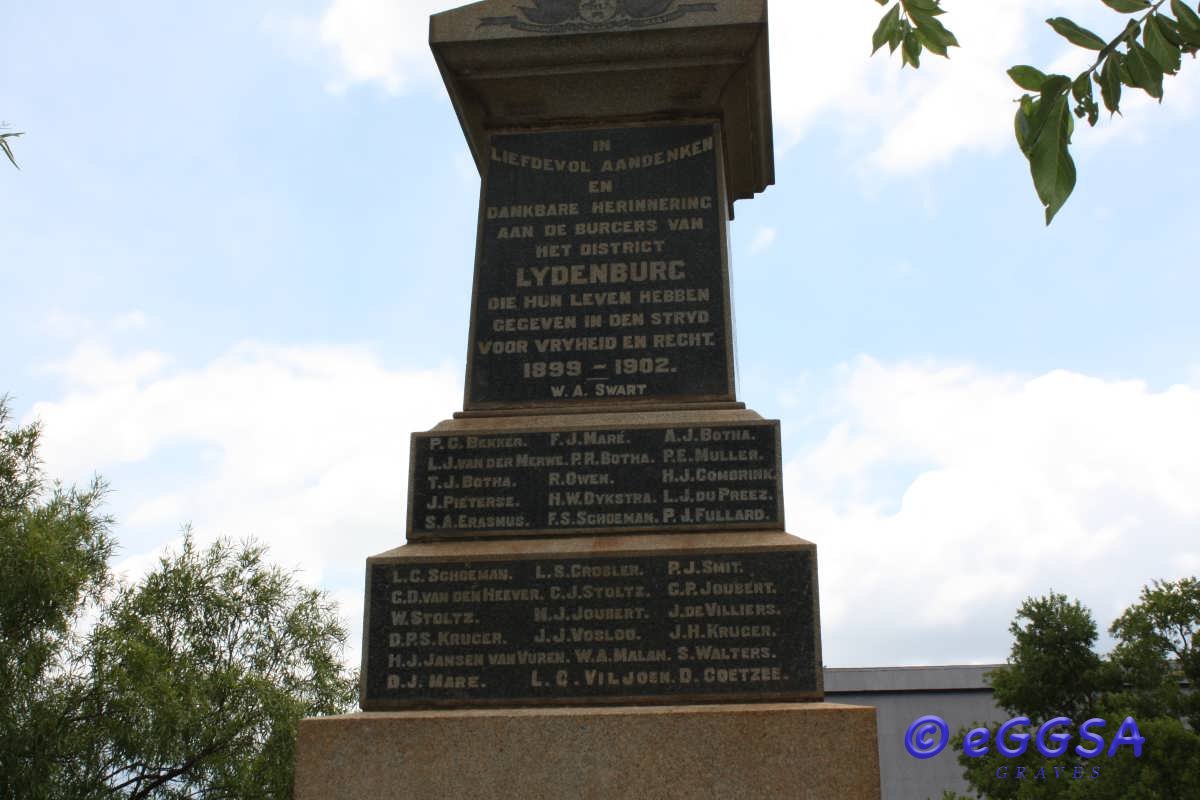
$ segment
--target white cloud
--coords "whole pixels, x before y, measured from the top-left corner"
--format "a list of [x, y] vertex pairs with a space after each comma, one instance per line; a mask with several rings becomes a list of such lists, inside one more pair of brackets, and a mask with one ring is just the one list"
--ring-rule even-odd
[[[776, 4], [771, 7], [773, 100], [782, 150], [795, 145], [816, 126], [828, 126], [847, 139], [847, 146], [867, 166], [897, 173], [913, 172], [948, 161], [960, 153], [993, 152], [1012, 146], [1011, 120], [1020, 91], [1006, 75], [1007, 68], [1023, 62], [1075, 71], [1086, 66], [1087, 53], [1066, 44], [1043, 23], [1047, 17], [1066, 15], [1106, 35], [1120, 29], [1121, 18], [1091, 0], [945, 0], [945, 24], [955, 32], [962, 46], [951, 50], [950, 61], [926, 53], [920, 70], [900, 69], [898, 58], [886, 56], [886, 48], [873, 58], [868, 58], [870, 35], [884, 9], [864, 0], [839, 5], [835, 17], [823, 18], [801, 3]], [[1194, 114], [1197, 81], [1186, 73], [1175, 80], [1174, 115]], [[1137, 128], [1112, 125], [1102, 138], [1136, 134]], [[1049, 51], [1060, 54], [1047, 60], [1035, 54]], [[1076, 138], [1085, 142], [1094, 132]]]
[[1045, 2], [1039, 3], [1036, 12], [1031, 13], [1030, 3], [1017, 0], [951, 5], [954, 29], [963, 46], [951, 52], [951, 62], [929, 55], [924, 59], [920, 77], [913, 74], [903, 76], [908, 83], [896, 98], [902, 103], [893, 109], [886, 130], [870, 159], [875, 165], [898, 171], [916, 170], [947, 161], [961, 151], [994, 151], [1010, 143], [1014, 98], [1020, 94], [1004, 71], [1019, 60], [1036, 13], [1044, 13]]
[[[153, 565], [166, 546], [178, 546], [180, 525], [191, 522], [201, 543], [222, 536], [255, 538], [269, 545], [274, 562], [302, 570], [303, 578], [353, 601], [342, 609], [357, 649], [365, 557], [404, 543], [409, 435], [449, 416], [461, 403], [461, 372], [456, 368], [397, 370], [384, 367], [370, 351], [356, 347], [283, 347], [245, 342], [203, 367], [165, 370], [166, 359], [158, 353], [115, 354], [95, 343], [84, 345], [55, 369], [67, 386], [62, 400], [37, 403], [30, 413], [44, 421], [43, 455], [48, 474], [79, 482], [94, 472], [107, 475], [135, 468], [136, 477], [113, 487], [123, 512], [115, 530], [123, 552], [116, 569], [134, 579]], [[179, 462], [179, 448], [200, 449], [201, 463]]]
[[1054, 589], [1081, 598], [1095, 610], [1101, 630], [1152, 579], [1177, 577], [1200, 560], [1200, 459], [1200, 386], [1178, 386], [1156, 394], [1139, 382], [1112, 382], [1064, 371], [1037, 376], [992, 375], [969, 368], [903, 364], [891, 366], [865, 360], [845, 369], [840, 384], [842, 422], [785, 467], [789, 529], [819, 544], [826, 660], [833, 665], [871, 665], [881, 658], [910, 663], [1003, 659], [1006, 625], [1022, 598]]
[[1028, 0], [996, 0], [986, 3], [947, 1], [946, 23], [956, 34], [963, 47], [952, 49], [949, 62], [927, 53], [919, 70], [901, 69], [897, 57], [882, 52], [869, 59], [870, 37], [884, 8], [866, 1], [841, 4], [835, 21], [821, 25], [819, 36], [805, 33], [821, 20], [800, 2], [772, 6], [773, 98], [785, 148], [798, 142], [815, 124], [830, 123], [854, 140], [853, 148], [867, 154], [869, 162], [890, 171], [911, 171], [946, 161], [961, 150], [996, 150], [1011, 134], [1012, 99], [1018, 94], [1004, 72], [1025, 49], [1032, 23], [1058, 3]]
[[43, 371], [59, 376], [70, 385], [93, 388], [108, 387], [112, 388], [134, 386], [139, 382], [160, 372], [170, 361], [165, 354], [153, 351], [144, 351], [127, 358], [118, 358], [105, 346], [96, 342], [88, 342], [79, 346], [67, 360], [47, 365]]
[[341, 89], [356, 83], [379, 82], [390, 92], [397, 93], [420, 81], [431, 81], [436, 75], [436, 69], [428, 45], [429, 15], [456, 6], [444, 0], [333, 0], [316, 26], [316, 35], [322, 45], [336, 51], [341, 74], [333, 84], [333, 89]]
[[757, 255], [767, 251], [774, 243], [778, 236], [778, 230], [772, 227], [766, 226], [760, 226], [756, 232], [750, 246], [750, 254]]
[[42, 322], [42, 330], [49, 335], [61, 339], [77, 339], [86, 334], [92, 327], [92, 320], [82, 315], [55, 308], [48, 312]]
[[112, 326], [115, 331], [120, 332], [134, 331], [144, 329], [148, 323], [148, 319], [144, 312], [138, 310], [134, 310], [126, 313], [119, 316], [113, 321]]

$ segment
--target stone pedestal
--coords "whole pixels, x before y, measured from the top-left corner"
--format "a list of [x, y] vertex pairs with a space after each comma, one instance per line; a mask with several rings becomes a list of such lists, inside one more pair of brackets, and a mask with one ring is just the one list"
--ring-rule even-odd
[[820, 703], [701, 706], [423, 711], [360, 714], [302, 721], [299, 732], [295, 800], [621, 800], [879, 800], [880, 791], [875, 709]]

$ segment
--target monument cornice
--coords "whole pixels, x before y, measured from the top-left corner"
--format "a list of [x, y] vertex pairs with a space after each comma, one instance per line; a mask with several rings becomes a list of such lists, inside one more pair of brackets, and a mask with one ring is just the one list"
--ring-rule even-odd
[[751, 198], [774, 182], [766, 0], [734, 0], [614, 3], [617, 9], [642, 9], [643, 18], [619, 10], [605, 22], [590, 24], [568, 5], [527, 0], [488, 0], [431, 16], [430, 44], [480, 173], [486, 160], [488, 134], [494, 130], [571, 124], [618, 125], [689, 116], [721, 120], [724, 133], [724, 160], [730, 208], [735, 200]]

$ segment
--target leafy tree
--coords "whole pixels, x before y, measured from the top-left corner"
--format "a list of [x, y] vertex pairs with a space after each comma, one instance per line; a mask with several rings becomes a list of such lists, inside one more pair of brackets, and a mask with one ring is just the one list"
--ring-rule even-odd
[[[1140, 601], [1129, 608], [1109, 629], [1118, 642], [1107, 659], [1095, 653], [1097, 629], [1089, 609], [1059, 593], [1023, 602], [1010, 628], [1014, 641], [1008, 665], [990, 674], [997, 704], [1013, 717], [1029, 717], [1026, 733], [1049, 720], [1065, 716], [1077, 726], [1094, 717], [1106, 721], [1099, 731], [1110, 743], [1125, 719], [1132, 716], [1146, 742], [1139, 759], [1130, 748], [1120, 748], [1113, 759], [1105, 755], [1089, 760], [1075, 754], [1076, 736], [1065, 756], [1047, 760], [1032, 743], [1024, 755], [1009, 759], [997, 750], [998, 723], [989, 726], [988, 754], [975, 759], [963, 751], [968, 730], [960, 731], [953, 742], [968, 781], [979, 797], [994, 799], [1133, 800], [1200, 800], [1200, 734], [1194, 725], [1195, 699], [1181, 690], [1180, 678], [1194, 680], [1196, 635], [1200, 628], [1200, 581], [1190, 577], [1176, 582], [1158, 582], [1143, 590]], [[1016, 779], [1018, 769], [1024, 769], [1024, 780]]]
[[355, 699], [357, 680], [338, 660], [347, 636], [330, 601], [323, 594], [301, 587], [292, 575], [268, 564], [262, 546], [221, 541], [201, 549], [187, 531], [181, 549], [161, 558], [156, 568], [134, 585], [119, 584], [106, 564], [113, 551], [109, 519], [98, 512], [105, 488], [98, 480], [84, 493], [56, 485], [46, 494], [37, 457], [38, 425], [12, 429], [5, 399], [0, 398], [0, 798], [8, 800], [89, 800], [103, 798], [280, 800], [290, 798], [296, 725], [300, 717], [345, 712]]
[[[1062, 16], [1046, 20], [1048, 25], [1068, 42], [1096, 54], [1092, 64], [1076, 76], [1049, 74], [1029, 65], [1014, 66], [1007, 73], [1026, 94], [1021, 96], [1015, 122], [1016, 141], [1029, 162], [1035, 190], [1045, 209], [1046, 223], [1050, 223], [1072, 193], [1078, 176], [1069, 148], [1077, 117], [1094, 127], [1100, 118], [1100, 101], [1111, 114], [1118, 114], [1124, 88], [1141, 90], [1161, 102], [1164, 94], [1164, 75], [1175, 75], [1182, 67], [1184, 55], [1195, 56], [1200, 49], [1200, 14], [1184, 0], [1099, 0], [1117, 14], [1128, 16], [1119, 32], [1107, 39]], [[938, 18], [944, 14], [939, 0], [897, 0], [882, 18], [873, 36], [874, 53], [886, 44], [892, 53], [900, 49], [902, 65], [918, 68], [924, 49], [948, 58], [948, 47], [959, 46], [956, 38]], [[876, 0], [881, 5], [890, 5], [894, 0]]]
[[319, 593], [299, 587], [292, 576], [264, 563], [264, 548], [251, 544], [238, 547], [224, 541], [200, 551], [189, 534], [179, 552], [162, 558], [157, 569], [136, 586], [121, 589], [90, 638], [92, 690], [83, 711], [95, 724], [90, 757], [105, 783], [132, 798], [177, 797], [289, 798], [296, 724], [304, 716], [339, 713], [353, 703], [356, 682], [345, 676], [337, 655], [347, 636], [331, 603]]
[[1142, 591], [1139, 602], [1129, 608], [1112, 624], [1111, 633], [1120, 641], [1113, 654], [1113, 661], [1128, 688], [1121, 700], [1142, 715], [1172, 717], [1186, 720], [1194, 731], [1200, 731], [1200, 694], [1182, 692], [1178, 678], [1182, 676], [1192, 687], [1200, 687], [1200, 643], [1197, 636], [1200, 631], [1200, 580], [1187, 578], [1174, 583], [1157, 582]]
[[1014, 640], [1009, 661], [1011, 668], [994, 672], [990, 676], [996, 704], [1014, 715], [1026, 715], [1039, 719], [1050, 719], [1060, 714], [1081, 721], [1096, 713], [1100, 693], [1116, 688], [1111, 671], [1093, 649], [1098, 636], [1096, 624], [1090, 611], [1077, 601], [1071, 601], [1065, 595], [1052, 593], [1046, 597], [1026, 599], [1009, 628]]
[[73, 658], [81, 642], [75, 628], [85, 610], [100, 599], [110, 582], [107, 561], [114, 548], [109, 534], [110, 520], [98, 512], [106, 488], [97, 480], [84, 492], [53, 485], [47, 498], [41, 501], [43, 483], [37, 452], [40, 430], [37, 425], [12, 429], [6, 398], [0, 396], [0, 798], [56, 798], [72, 796], [59, 790], [76, 742], [69, 719], [80, 682], [77, 661]]

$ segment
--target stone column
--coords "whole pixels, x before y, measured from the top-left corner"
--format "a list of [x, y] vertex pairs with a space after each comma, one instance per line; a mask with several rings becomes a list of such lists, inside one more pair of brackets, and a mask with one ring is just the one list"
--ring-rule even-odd
[[816, 546], [784, 531], [779, 421], [765, 420], [736, 399], [728, 231], [735, 201], [751, 198], [774, 181], [765, 0], [488, 0], [432, 16], [431, 45], [483, 179], [463, 412], [412, 439], [406, 545], [368, 559], [361, 714], [302, 722], [297, 755], [297, 798], [879, 798], [874, 710], [823, 701]]

